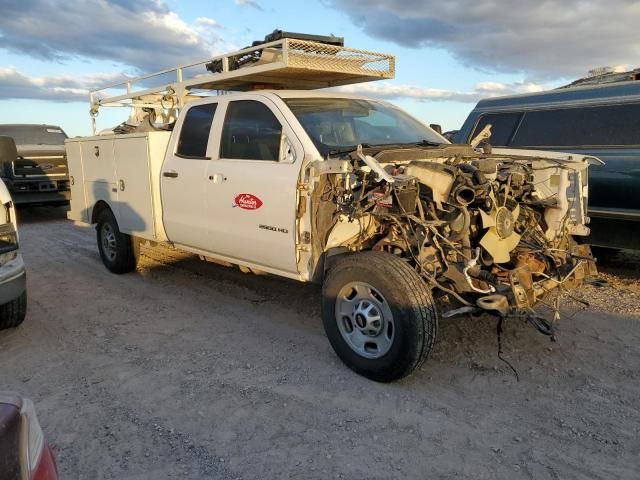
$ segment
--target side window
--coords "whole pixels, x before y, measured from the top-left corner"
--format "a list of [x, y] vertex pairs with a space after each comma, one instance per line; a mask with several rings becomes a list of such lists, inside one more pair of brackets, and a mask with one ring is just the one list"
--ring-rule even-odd
[[624, 104], [603, 106], [581, 107], [536, 111], [526, 113], [511, 145], [518, 146], [551, 146], [555, 147], [635, 145], [640, 144], [640, 104]]
[[488, 142], [494, 146], [507, 146], [522, 116], [522, 112], [512, 112], [510, 113], [499, 113], [482, 115], [468, 140], [469, 142], [488, 124], [492, 124], [491, 137]]
[[188, 109], [181, 130], [176, 152], [176, 155], [184, 158], [201, 159], [206, 159], [206, 154], [209, 135], [214, 115], [217, 105], [216, 103], [207, 104], [194, 106]]
[[263, 103], [250, 100], [231, 101], [228, 106], [222, 133], [220, 158], [275, 161], [279, 160], [282, 126], [271, 110]]

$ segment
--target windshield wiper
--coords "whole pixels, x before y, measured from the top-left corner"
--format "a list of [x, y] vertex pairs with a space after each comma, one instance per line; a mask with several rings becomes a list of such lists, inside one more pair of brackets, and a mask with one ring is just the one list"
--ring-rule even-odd
[[441, 143], [432, 141], [424, 139], [423, 140], [417, 143], [416, 144], [416, 145], [421, 146], [439, 146], [444, 145]]
[[[367, 148], [380, 148], [380, 149], [397, 147], [416, 146], [429, 146], [436, 147], [444, 145], [444, 144], [431, 141], [426, 139], [418, 142], [389, 143], [387, 144], [378, 144], [366, 145]], [[362, 145], [365, 147], [365, 144]]]
[[[335, 155], [339, 155], [345, 153], [349, 153], [357, 150], [357, 145], [355, 146], [351, 146], [335, 148], [330, 149], [328, 153], [329, 156]], [[364, 143], [360, 145], [364, 148], [370, 148], [371, 146], [370, 144]]]
[[[438, 147], [444, 145], [444, 144], [424, 139], [418, 142], [395, 143], [381, 144], [375, 144], [363, 143], [361, 144], [363, 148], [370, 148], [383, 150], [383, 149], [391, 147], [417, 146], [421, 146]], [[358, 146], [349, 146], [345, 147], [340, 147], [332, 149], [328, 151], [329, 156], [352, 152], [356, 150]]]

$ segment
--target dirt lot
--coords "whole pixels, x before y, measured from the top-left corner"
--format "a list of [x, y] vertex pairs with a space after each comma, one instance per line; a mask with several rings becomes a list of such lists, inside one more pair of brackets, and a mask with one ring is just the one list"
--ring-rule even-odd
[[193, 257], [162, 248], [145, 249], [138, 272], [123, 276], [110, 275], [100, 262], [92, 229], [73, 226], [59, 209], [22, 210], [21, 246], [28, 269], [29, 312], [25, 323], [18, 329], [0, 332], [0, 389], [16, 390], [34, 398], [46, 436], [54, 445], [63, 478], [84, 479], [110, 478], [323, 479], [462, 478], [485, 479], [638, 479], [640, 468], [640, 280], [637, 257], [620, 255], [604, 268], [607, 286], [586, 286], [575, 294], [593, 303], [587, 312], [570, 303], [558, 328], [558, 343], [553, 343], [520, 321], [510, 321], [503, 337], [504, 354], [519, 372], [520, 382], [497, 356], [494, 318], [443, 320], [436, 349], [422, 370], [402, 382], [387, 385], [373, 383], [349, 371], [332, 352], [319, 320], [319, 288], [270, 277], [256, 277], [202, 262]]

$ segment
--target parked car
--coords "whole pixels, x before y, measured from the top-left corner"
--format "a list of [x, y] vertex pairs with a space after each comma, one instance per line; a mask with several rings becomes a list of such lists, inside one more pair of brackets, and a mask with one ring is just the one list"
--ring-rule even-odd
[[38, 420], [33, 402], [27, 398], [15, 393], [7, 392], [0, 392], [0, 480], [57, 480], [58, 476], [56, 461], [52, 450], [46, 440]]
[[49, 125], [14, 124], [0, 125], [0, 135], [12, 137], [17, 145], [17, 152], [1, 152], [0, 159], [0, 176], [12, 195], [15, 204], [32, 204], [67, 205], [70, 197], [68, 169], [64, 144], [67, 135], [59, 126]]
[[602, 247], [640, 249], [640, 128], [640, 78], [638, 70], [624, 74], [606, 74], [602, 76], [578, 81], [566, 87], [544, 92], [481, 100], [475, 107], [454, 139], [454, 143], [468, 143], [490, 123], [492, 127], [489, 142], [492, 146], [504, 146], [516, 148], [575, 152], [580, 155], [594, 155], [606, 163], [602, 166], [593, 166], [589, 171], [589, 192], [588, 211], [591, 233], [587, 240], [590, 244]]
[[[19, 251], [17, 225], [15, 208], [10, 194], [4, 183], [0, 179], [0, 309], [0, 329], [15, 327], [22, 323], [26, 315], [27, 302], [26, 285], [26, 273], [22, 257]], [[0, 136], [0, 153], [16, 149], [15, 144], [12, 138]]]

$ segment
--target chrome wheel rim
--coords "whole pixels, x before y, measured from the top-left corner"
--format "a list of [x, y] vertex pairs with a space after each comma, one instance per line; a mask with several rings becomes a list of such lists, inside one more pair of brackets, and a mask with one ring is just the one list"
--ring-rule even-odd
[[114, 230], [110, 224], [104, 223], [101, 228], [101, 237], [102, 249], [106, 257], [111, 261], [115, 260], [116, 254], [116, 235]]
[[393, 316], [388, 303], [382, 294], [372, 286], [364, 282], [350, 282], [341, 289], [336, 299], [335, 316], [339, 332], [349, 347], [356, 353], [364, 358], [375, 359], [384, 356], [392, 346], [395, 335], [395, 326]]

